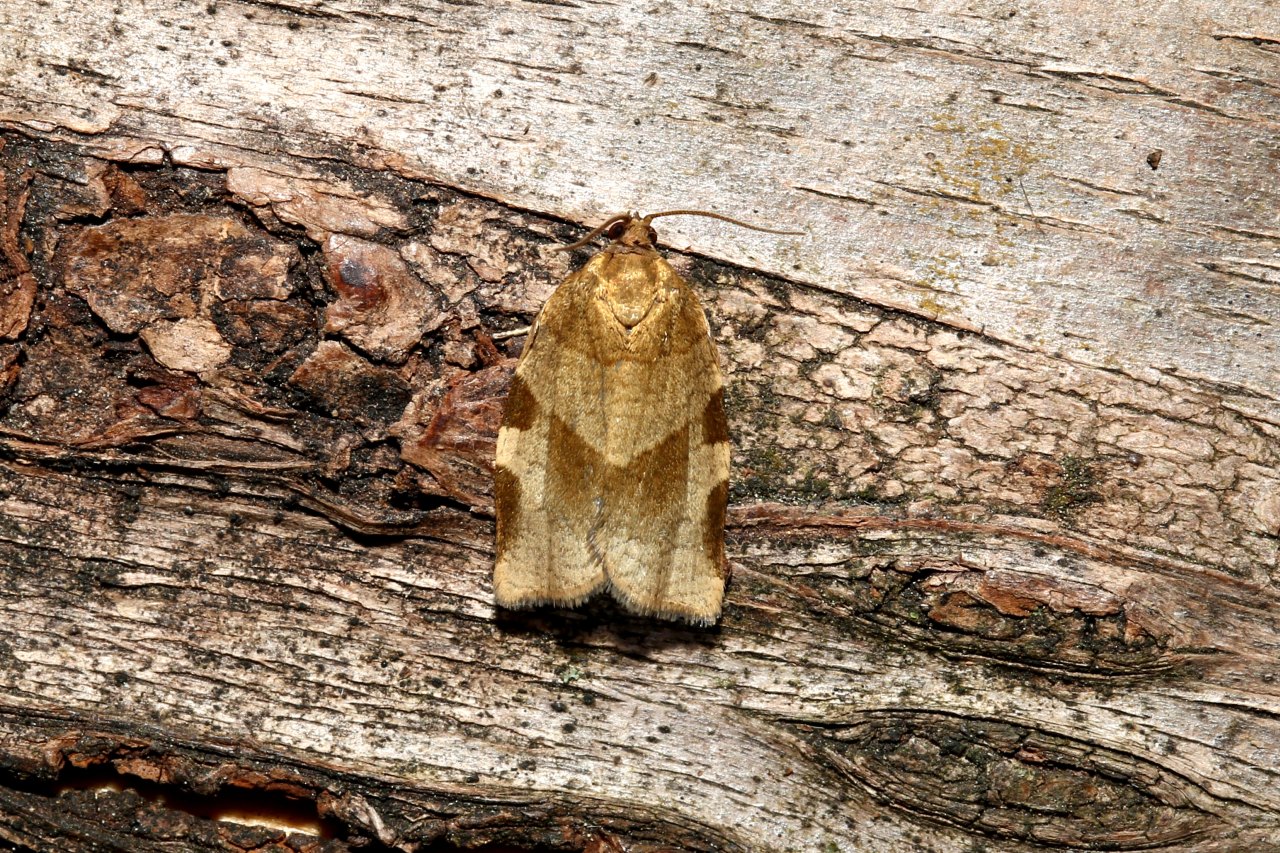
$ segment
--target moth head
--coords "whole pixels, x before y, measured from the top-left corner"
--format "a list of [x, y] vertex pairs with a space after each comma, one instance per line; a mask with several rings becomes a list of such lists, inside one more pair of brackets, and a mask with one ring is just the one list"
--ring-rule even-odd
[[628, 213], [624, 218], [615, 218], [606, 230], [605, 235], [616, 244], [632, 248], [653, 248], [657, 240], [657, 232], [649, 223], [649, 217], [641, 218]]
[[611, 246], [619, 246], [637, 249], [652, 249], [657, 239], [657, 233], [649, 224], [650, 217], [641, 217], [633, 213], [620, 213], [611, 217], [580, 240], [559, 248], [563, 252], [583, 247], [602, 235], [611, 241]]

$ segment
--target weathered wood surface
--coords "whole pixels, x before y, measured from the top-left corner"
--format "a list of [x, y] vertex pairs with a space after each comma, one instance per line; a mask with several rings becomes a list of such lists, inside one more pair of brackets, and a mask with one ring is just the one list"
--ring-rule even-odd
[[[749, 11], [559, 5], [142, 4], [87, 8], [19, 0], [0, 6], [3, 215], [0, 219], [0, 839], [39, 850], [308, 848], [423, 849], [430, 841], [543, 843], [562, 849], [823, 850], [1280, 849], [1280, 641], [1275, 580], [1280, 543], [1280, 404], [1276, 325], [1280, 312], [1279, 13], [1256, 4], [925, 8], [758, 6]], [[642, 203], [650, 209], [695, 204], [809, 230], [801, 240], [685, 223], [701, 254], [671, 254], [706, 302], [729, 382], [735, 477], [729, 547], [734, 569], [722, 625], [708, 632], [626, 617], [603, 602], [579, 612], [501, 613], [492, 608], [488, 462], [515, 339], [492, 345], [489, 335], [525, 324], [576, 258], [551, 251], [609, 212]], [[328, 817], [329, 841], [206, 819], [237, 790]], [[86, 768], [213, 798], [203, 813], [103, 791]]]

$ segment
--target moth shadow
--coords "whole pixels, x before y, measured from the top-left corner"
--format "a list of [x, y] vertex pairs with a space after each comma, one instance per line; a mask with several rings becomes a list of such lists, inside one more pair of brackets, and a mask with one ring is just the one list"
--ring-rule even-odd
[[517, 610], [499, 608], [494, 619], [499, 630], [513, 636], [549, 636], [559, 645], [566, 648], [609, 648], [622, 654], [641, 655], [647, 651], [667, 649], [693, 649], [714, 648], [720, 641], [721, 625], [700, 626], [636, 615], [627, 611], [607, 596], [599, 596], [573, 609], [551, 606]]

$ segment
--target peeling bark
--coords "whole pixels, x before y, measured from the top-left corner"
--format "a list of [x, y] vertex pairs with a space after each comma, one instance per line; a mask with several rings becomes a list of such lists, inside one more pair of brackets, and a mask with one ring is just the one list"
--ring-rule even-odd
[[[1111, 319], [1051, 318], [1091, 307], [1077, 299], [1093, 273], [1057, 267], [1072, 298], [1045, 310], [1019, 295], [998, 312], [968, 255], [1025, 283], [1031, 251], [1071, 255], [1081, 267], [1187, 227], [1143, 182], [1240, 143], [1273, 120], [1274, 104], [1257, 93], [1277, 86], [1241, 58], [1275, 50], [1264, 25], [1200, 34], [1238, 58], [1236, 70], [1202, 64], [1194, 82], [1023, 51], [1013, 37], [959, 41], [966, 19], [945, 18], [948, 35], [840, 30], [814, 11], [745, 15], [743, 26], [801, 34], [815, 49], [886, 64], [896, 51], [922, 66], [1014, 68], [1024, 88], [992, 91], [999, 107], [1044, 119], [1070, 115], [1069, 95], [1095, 99], [1091, 120], [1134, 99], [1193, 114], [1195, 157], [1171, 145], [1141, 147], [1141, 174], [1079, 172], [1055, 199], [1106, 199], [1069, 211], [1026, 191], [1045, 147], [940, 117], [922, 173], [850, 190], [843, 176], [796, 191], [822, 201], [829, 218], [810, 222], [860, 232], [848, 209], [891, 220], [902, 198], [921, 206], [910, 245], [951, 279], [986, 293], [961, 310], [901, 297], [904, 268], [871, 242], [854, 286], [812, 270], [807, 248], [785, 269], [771, 256], [755, 266], [672, 249], [668, 255], [707, 307], [727, 380], [734, 450], [728, 546], [733, 572], [720, 625], [706, 631], [627, 616], [605, 599], [575, 611], [504, 612], [493, 608], [491, 466], [500, 408], [525, 326], [559, 280], [585, 257], [556, 251], [585, 232], [580, 224], [517, 205], [525, 190], [468, 184], [469, 149], [455, 154], [459, 173], [439, 176], [388, 147], [325, 146], [315, 134], [224, 133], [170, 115], [142, 132], [106, 101], [75, 123], [51, 104], [120, 75], [42, 54], [52, 116], [44, 125], [18, 107], [25, 77], [0, 98], [0, 841], [31, 850], [308, 850], [308, 853], [485, 846], [629, 853], [699, 851], [1268, 850], [1280, 835], [1280, 400], [1264, 380], [1274, 365], [1274, 266], [1269, 255], [1280, 237], [1243, 201], [1192, 225], [1239, 248], [1198, 254], [1172, 236], [1166, 253], [1149, 259], [1149, 287], [1173, 287], [1206, 333], [1169, 340], [1139, 310], [1107, 345], [1131, 358], [1085, 358], [1059, 331], [1096, 341], [1118, 316], [1110, 294], [1096, 309]], [[743, 135], [791, 107], [716, 88], [701, 101]], [[327, 5], [243, 9], [309, 27], [353, 27], [351, 11]], [[571, 62], [512, 66], [512, 83], [576, 75]], [[690, 36], [675, 46], [705, 58], [723, 49]], [[1239, 300], [1192, 299], [1230, 279]], [[994, 161], [1009, 166], [1007, 182], [974, 177]], [[954, 229], [942, 250], [927, 240], [938, 221]], [[1256, 199], [1273, 199], [1276, 184], [1258, 183]], [[226, 27], [227, 3], [204, 13]]]

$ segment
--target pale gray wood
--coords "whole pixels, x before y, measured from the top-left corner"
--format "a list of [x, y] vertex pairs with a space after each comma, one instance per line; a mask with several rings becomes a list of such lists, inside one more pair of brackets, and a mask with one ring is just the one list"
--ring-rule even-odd
[[431, 177], [524, 207], [588, 222], [628, 208], [704, 207], [808, 232], [804, 238], [778, 239], [705, 223], [671, 222], [667, 238], [724, 258], [1076, 360], [1159, 382], [1173, 375], [1221, 389], [1275, 422], [1280, 304], [1280, 181], [1275, 128], [1280, 117], [1280, 6], [1248, 0], [1213, 2], [1018, 4], [753, 3], [731, 10], [714, 3], [635, 4], [482, 2], [118, 3], [10, 0], [0, 12], [6, 44], [0, 51], [0, 122], [97, 134], [105, 145], [150, 143], [182, 162], [231, 164], [264, 159], [283, 169], [277, 142], [305, 157], [315, 154]]
[[[5, 755], [52, 773], [71, 731], [157, 744], [130, 772], [143, 775], [183, 748], [295, 773], [350, 826], [406, 850], [422, 840], [415, 812], [533, 825], [549, 810], [580, 827], [602, 822], [641, 842], [737, 850], [1040, 850], [1075, 842], [1191, 850], [1264, 849], [1280, 830], [1277, 559], [1280, 554], [1278, 116], [1280, 12], [1256, 3], [917, 6], [498, 4], [61, 4], [11, 0], [0, 8], [0, 121], [44, 141], [68, 139], [105, 161], [186, 165], [281, 235], [292, 225], [323, 247], [334, 235], [385, 242], [442, 296], [446, 324], [531, 316], [573, 261], [549, 250], [566, 236], [547, 216], [591, 225], [616, 209], [699, 206], [809, 233], [802, 238], [755, 234], [701, 219], [663, 222], [664, 238], [704, 254], [671, 257], [701, 288], [727, 373], [735, 453], [729, 608], [717, 633], [565, 614], [509, 619], [490, 603], [491, 524], [454, 506], [424, 516], [314, 485], [343, 476], [353, 448], [409, 441], [452, 375], [413, 361], [392, 365], [416, 397], [401, 427], [347, 423], [334, 441], [308, 443], [315, 413], [255, 409], [256, 376], [221, 370], [222, 348], [193, 361], [151, 353], [201, 386], [202, 425], [140, 449], [114, 446], [110, 400], [32, 395], [5, 415], [0, 730]], [[383, 174], [434, 181], [496, 200], [446, 198], [426, 229]], [[98, 162], [73, 158], [65, 180], [87, 199], [60, 216], [102, 217], [109, 208]], [[1071, 795], [1090, 789], [1115, 802], [1106, 819], [1072, 829]], [[197, 764], [176, 775], [216, 788], [231, 772]], [[736, 260], [782, 281], [706, 262]], [[361, 360], [335, 340], [316, 351]], [[447, 356], [467, 363], [466, 334]]]

